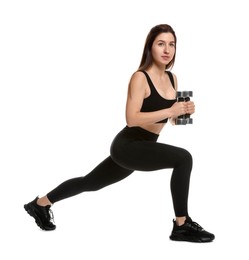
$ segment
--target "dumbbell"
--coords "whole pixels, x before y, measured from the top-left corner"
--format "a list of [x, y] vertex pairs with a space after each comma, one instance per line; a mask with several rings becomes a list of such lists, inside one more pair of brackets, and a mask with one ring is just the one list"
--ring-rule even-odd
[[[190, 97], [194, 96], [192, 91], [178, 91], [177, 94], [177, 102], [185, 102], [190, 101]], [[176, 118], [176, 125], [181, 125], [192, 124], [194, 119], [190, 118], [190, 114], [185, 114], [183, 115], [182, 115]]]

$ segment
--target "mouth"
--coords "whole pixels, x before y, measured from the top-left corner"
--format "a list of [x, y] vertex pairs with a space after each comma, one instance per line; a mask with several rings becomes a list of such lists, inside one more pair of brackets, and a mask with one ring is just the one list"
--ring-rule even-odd
[[170, 58], [170, 56], [160, 56], [165, 60], [169, 60]]

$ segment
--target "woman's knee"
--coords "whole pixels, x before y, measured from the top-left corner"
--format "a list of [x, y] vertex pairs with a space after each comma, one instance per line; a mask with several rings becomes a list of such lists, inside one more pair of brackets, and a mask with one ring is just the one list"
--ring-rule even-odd
[[180, 161], [180, 163], [185, 165], [188, 166], [192, 167], [193, 162], [193, 158], [191, 153], [188, 150], [181, 148], [180, 157], [179, 155]]

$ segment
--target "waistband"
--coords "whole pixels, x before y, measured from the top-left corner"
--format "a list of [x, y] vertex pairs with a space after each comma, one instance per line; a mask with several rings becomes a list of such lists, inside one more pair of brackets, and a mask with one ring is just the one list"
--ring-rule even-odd
[[139, 139], [155, 141], [158, 139], [159, 135], [149, 131], [140, 127], [130, 127], [126, 126], [122, 131], [123, 132], [133, 136], [133, 137], [137, 137]]

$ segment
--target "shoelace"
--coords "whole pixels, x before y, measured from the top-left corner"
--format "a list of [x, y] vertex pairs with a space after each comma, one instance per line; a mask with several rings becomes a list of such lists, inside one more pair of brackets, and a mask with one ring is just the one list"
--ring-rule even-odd
[[192, 222], [189, 222], [185, 223], [190, 227], [197, 231], [203, 231], [204, 229], [196, 222], [190, 221]]

